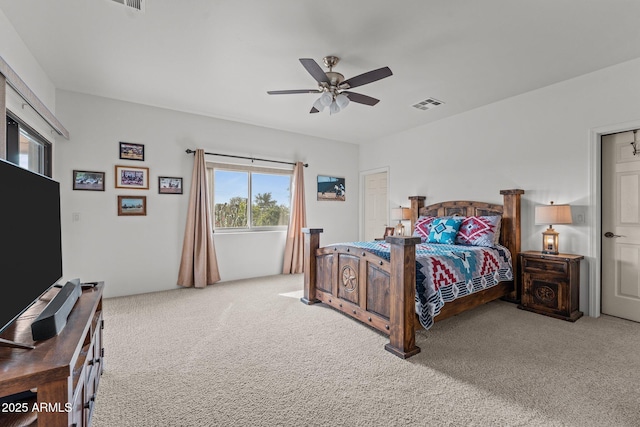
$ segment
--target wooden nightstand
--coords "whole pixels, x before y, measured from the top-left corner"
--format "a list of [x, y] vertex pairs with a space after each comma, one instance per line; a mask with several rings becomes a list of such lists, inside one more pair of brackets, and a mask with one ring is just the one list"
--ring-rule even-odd
[[584, 258], [580, 255], [564, 254], [554, 255], [546, 254], [536, 251], [526, 251], [518, 254], [519, 258], [521, 275], [521, 302], [518, 308], [574, 322], [584, 314], [579, 311], [579, 292], [580, 260]]

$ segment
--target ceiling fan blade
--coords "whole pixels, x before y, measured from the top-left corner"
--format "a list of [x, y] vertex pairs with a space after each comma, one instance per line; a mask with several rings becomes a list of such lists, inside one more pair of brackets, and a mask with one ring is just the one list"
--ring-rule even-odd
[[340, 87], [351, 88], [357, 87], [391, 76], [392, 74], [391, 70], [387, 67], [383, 67], [378, 69], [370, 71], [366, 73], [356, 76], [346, 80], [341, 83]]
[[312, 110], [311, 108], [310, 113], [319, 113], [320, 111], [314, 107], [312, 107]]
[[340, 92], [346, 95], [350, 101], [371, 106], [376, 105], [379, 101], [378, 99], [365, 95], [357, 93], [346, 91]]
[[315, 89], [301, 89], [299, 90], [282, 90], [268, 91], [267, 93], [271, 95], [287, 94], [291, 94], [312, 93], [321, 93], [319, 90]]
[[314, 60], [310, 58], [300, 58], [299, 60], [312, 77], [319, 83], [325, 83], [329, 84], [330, 81], [323, 70], [318, 63]]

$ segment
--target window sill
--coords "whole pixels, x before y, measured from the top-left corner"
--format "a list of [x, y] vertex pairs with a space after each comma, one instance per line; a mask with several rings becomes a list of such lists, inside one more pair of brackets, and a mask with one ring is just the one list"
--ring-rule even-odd
[[222, 235], [243, 234], [241, 235], [260, 233], [285, 233], [285, 235], [287, 231], [287, 227], [282, 229], [218, 229], [214, 230], [214, 234]]

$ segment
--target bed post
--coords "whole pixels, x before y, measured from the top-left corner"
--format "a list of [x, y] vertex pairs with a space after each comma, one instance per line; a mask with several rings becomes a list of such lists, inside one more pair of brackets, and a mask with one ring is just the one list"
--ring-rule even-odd
[[419, 209], [424, 207], [424, 202], [426, 198], [425, 196], [410, 196], [409, 199], [411, 202], [411, 220], [410, 218], [411, 224], [411, 234], [412, 236], [415, 228], [415, 224], [419, 216]]
[[524, 190], [518, 189], [500, 190], [500, 192], [503, 196], [503, 200], [502, 233], [501, 238], [502, 244], [510, 250], [512, 259], [514, 282], [514, 290], [506, 299], [512, 302], [520, 302], [519, 270], [518, 261], [518, 254], [521, 249], [521, 226], [520, 221], [521, 195], [524, 194]]
[[300, 299], [304, 304], [311, 305], [320, 302], [320, 301], [316, 299], [316, 287], [317, 271], [316, 252], [319, 248], [319, 234], [323, 232], [323, 229], [319, 228], [302, 228], [302, 232], [304, 235], [304, 296]]
[[416, 282], [416, 245], [422, 241], [419, 237], [395, 236], [386, 236], [386, 242], [390, 244], [390, 272], [389, 299], [391, 303], [389, 315], [390, 329], [390, 342], [384, 346], [386, 350], [403, 359], [410, 357], [420, 352], [420, 348], [415, 345], [415, 321], [416, 313], [415, 304]]

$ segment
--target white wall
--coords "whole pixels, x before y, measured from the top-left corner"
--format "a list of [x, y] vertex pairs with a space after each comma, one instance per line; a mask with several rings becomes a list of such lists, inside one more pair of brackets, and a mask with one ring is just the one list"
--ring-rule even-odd
[[[2, 11], [0, 9], [0, 56], [9, 65], [51, 112], [55, 113], [55, 86], [30, 52]], [[14, 89], [8, 86], [6, 93], [6, 108], [17, 116], [50, 142], [54, 142], [57, 135], [40, 115], [31, 108]]]
[[[505, 100], [380, 140], [360, 151], [361, 170], [390, 166], [390, 200], [408, 206], [407, 196], [424, 195], [428, 204], [446, 200], [474, 200], [501, 203], [500, 189], [524, 188], [522, 208], [522, 250], [541, 250], [541, 232], [547, 227], [534, 224], [533, 213], [535, 204], [571, 203], [575, 222], [579, 214], [586, 216], [584, 223], [554, 227], [560, 234], [560, 252], [584, 254], [591, 272], [599, 258], [589, 238], [596, 221], [590, 214], [594, 208], [590, 193], [592, 172], [590, 160], [593, 148], [590, 139], [592, 129], [640, 119], [640, 59], [625, 63]], [[589, 274], [581, 277], [580, 309], [588, 313]]]
[[55, 87], [40, 65], [30, 52], [11, 24], [2, 10], [0, 10], [0, 55], [47, 107], [51, 111], [55, 113]]
[[[304, 171], [308, 226], [325, 228], [322, 243], [356, 240], [358, 227], [358, 146], [227, 121], [65, 91], [57, 91], [57, 116], [72, 135], [69, 141], [58, 141], [54, 159], [55, 169], [54, 178], [61, 183], [64, 268], [65, 278], [79, 277], [83, 280], [102, 280], [106, 281], [105, 293], [107, 297], [171, 289], [175, 289], [183, 236], [194, 156], [185, 154], [186, 149], [202, 148], [206, 151], [287, 161], [302, 161], [310, 164]], [[260, 233], [216, 233], [214, 237], [222, 281], [281, 273], [285, 236], [284, 232]], [[150, 167], [150, 190], [114, 189], [114, 166], [120, 164]], [[316, 178], [318, 174], [346, 177], [348, 199], [344, 202], [317, 202], [316, 197]], [[106, 172], [106, 192], [72, 191], [72, 173], [73, 169]], [[117, 217], [117, 195], [147, 195], [148, 214], [144, 217]], [[184, 178], [184, 195], [159, 195], [157, 189], [157, 176], [176, 176]], [[145, 162], [119, 160], [119, 141], [145, 144]], [[80, 221], [72, 221], [73, 213], [79, 213]]]

